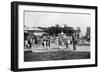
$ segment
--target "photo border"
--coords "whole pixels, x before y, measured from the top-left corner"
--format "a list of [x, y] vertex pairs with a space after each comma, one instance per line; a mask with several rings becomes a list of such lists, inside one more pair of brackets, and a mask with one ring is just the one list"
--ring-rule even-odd
[[[98, 55], [97, 50], [97, 45], [98, 47], [97, 43], [98, 45], [97, 40], [97, 32], [98, 34], [97, 29], [97, 6], [90, 6], [76, 5], [61, 4], [57, 4], [43, 3], [29, 2], [23, 2], [13, 1], [15, 2], [11, 2], [11, 70], [16, 72], [17, 71], [24, 71], [39, 70], [43, 70], [58, 69], [73, 68], [89, 67], [93, 67], [97, 66], [97, 57], [98, 59], [97, 53]], [[46, 67], [32, 68], [20, 68], [22, 69], [18, 68], [18, 6], [20, 5], [28, 5], [37, 6], [41, 6], [56, 7], [60, 7], [67, 8], [65, 7], [71, 8], [75, 8], [90, 9], [95, 9], [95, 64], [91, 64], [81, 65], [67, 66], [58, 66]]]

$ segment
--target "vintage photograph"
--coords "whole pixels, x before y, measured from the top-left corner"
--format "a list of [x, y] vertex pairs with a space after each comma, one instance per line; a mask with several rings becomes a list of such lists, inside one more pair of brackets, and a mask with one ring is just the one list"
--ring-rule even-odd
[[64, 12], [60, 12], [42, 11], [30, 11], [24, 10], [24, 44], [24, 62], [42, 61], [46, 61], [66, 60], [83, 59], [90, 59], [91, 52], [90, 51], [91, 48], [90, 47], [91, 38], [90, 34], [91, 26], [90, 28], [91, 20], [91, 14], [87, 13], [80, 13]]
[[29, 2], [16, 2], [16, 1], [11, 3], [11, 70], [14, 71], [18, 71], [45, 70], [55, 69], [72, 68], [91, 67], [96, 67], [98, 63], [97, 62], [97, 50], [98, 52], [97, 45], [98, 44], [97, 41], [97, 16], [97, 6], [74, 5], [64, 4], [41, 3]]

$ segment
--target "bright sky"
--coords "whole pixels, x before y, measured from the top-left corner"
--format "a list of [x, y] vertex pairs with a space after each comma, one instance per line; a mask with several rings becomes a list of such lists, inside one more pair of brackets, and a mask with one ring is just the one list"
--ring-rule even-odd
[[36, 26], [44, 27], [55, 26], [55, 24], [59, 24], [62, 28], [64, 24], [68, 24], [66, 25], [69, 26], [76, 28], [76, 27], [80, 27], [81, 29], [82, 34], [85, 35], [86, 31], [86, 27], [90, 26], [91, 22], [91, 15], [89, 14], [82, 14], [68, 13], [58, 13], [44, 12], [35, 12], [37, 11], [33, 12], [35, 11], [28, 12], [30, 11], [25, 11], [24, 15], [25, 13], [25, 25], [31, 27], [38, 27]]

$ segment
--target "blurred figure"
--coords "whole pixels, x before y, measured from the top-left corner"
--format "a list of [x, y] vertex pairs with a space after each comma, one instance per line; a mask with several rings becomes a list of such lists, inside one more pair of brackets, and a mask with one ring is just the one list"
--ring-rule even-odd
[[50, 49], [50, 40], [49, 38], [46, 42], [46, 48], [49, 47]]
[[65, 39], [64, 41], [66, 48], [69, 48], [68, 43], [69, 45], [69, 43], [68, 39]]
[[72, 35], [72, 36], [73, 48], [75, 51], [76, 49], [77, 41], [77, 37], [75, 33]]
[[32, 39], [32, 49], [34, 49], [35, 43], [35, 39]]
[[62, 39], [60, 37], [58, 40], [60, 46], [62, 46]]
[[28, 48], [29, 47], [28, 40], [25, 40], [24, 43], [25, 48]]
[[32, 44], [32, 39], [30, 39], [28, 40], [29, 48], [31, 48]]
[[47, 46], [47, 39], [43, 39], [42, 44], [42, 45], [46, 50]]

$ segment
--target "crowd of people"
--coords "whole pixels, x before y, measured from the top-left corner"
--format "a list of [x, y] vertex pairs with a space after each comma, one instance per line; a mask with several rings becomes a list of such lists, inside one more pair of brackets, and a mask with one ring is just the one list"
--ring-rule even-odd
[[29, 49], [32, 48], [34, 49], [34, 46], [37, 45], [41, 45], [42, 47], [47, 49], [50, 48], [52, 43], [54, 43], [60, 46], [60, 47], [65, 46], [67, 50], [69, 48], [69, 44], [70, 46], [72, 43], [73, 47], [73, 50], [76, 50], [77, 41], [78, 41], [76, 34], [74, 33], [72, 36], [68, 37], [69, 36], [64, 37], [58, 36], [54, 38], [52, 37], [54, 36], [49, 37], [51, 36], [44, 36], [41, 38], [35, 38], [37, 37], [33, 38], [30, 38], [25, 40], [24, 43], [24, 47]]

